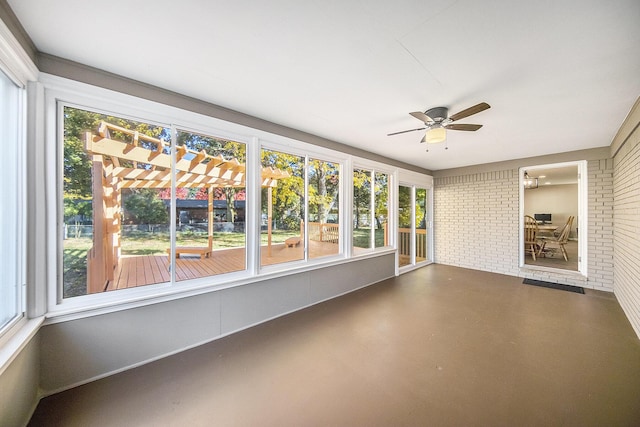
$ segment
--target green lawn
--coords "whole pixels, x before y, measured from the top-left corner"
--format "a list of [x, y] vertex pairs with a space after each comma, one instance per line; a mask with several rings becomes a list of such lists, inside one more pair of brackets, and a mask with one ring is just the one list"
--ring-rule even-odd
[[[370, 248], [370, 228], [360, 228], [353, 230], [353, 246], [363, 248]], [[384, 246], [384, 230], [381, 228], [375, 230], [375, 247], [380, 247]]]
[[87, 253], [92, 245], [92, 239], [81, 237], [81, 238], [64, 239], [63, 262], [64, 297], [72, 297], [86, 294], [86, 269]]

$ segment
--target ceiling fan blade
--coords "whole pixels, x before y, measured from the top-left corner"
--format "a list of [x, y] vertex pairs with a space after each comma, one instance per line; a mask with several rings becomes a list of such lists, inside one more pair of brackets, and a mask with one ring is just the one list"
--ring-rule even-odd
[[473, 115], [490, 108], [490, 105], [484, 102], [483, 102], [471, 107], [470, 107], [455, 114], [448, 118], [452, 121], [456, 121], [463, 118]]
[[434, 120], [422, 112], [411, 112], [410, 115], [421, 121], [426, 123], [433, 122]]
[[445, 126], [446, 129], [462, 131], [476, 131], [482, 127], [482, 125], [474, 124], [454, 124], [456, 123]]
[[420, 128], [419, 128], [407, 130], [391, 133], [386, 136], [391, 136], [400, 134], [410, 132], [422, 130], [427, 129], [424, 127]]

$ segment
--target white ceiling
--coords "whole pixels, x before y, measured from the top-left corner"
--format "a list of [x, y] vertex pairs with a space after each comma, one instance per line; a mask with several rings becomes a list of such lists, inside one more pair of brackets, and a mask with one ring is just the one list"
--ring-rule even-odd
[[[640, 92], [640, 0], [509, 1], [447, 0], [328, 0], [212, 1], [112, 0], [105, 2], [78, 0], [7, 0], [38, 50], [197, 98], [238, 111], [425, 168], [435, 170], [609, 145]], [[420, 131], [389, 137], [387, 133], [420, 127], [421, 123], [407, 113], [437, 106], [448, 106], [452, 114], [483, 101], [493, 107], [459, 122], [485, 125], [477, 132], [448, 131], [447, 144], [433, 145], [427, 154]]]
[[530, 178], [539, 178], [539, 186], [548, 185], [578, 184], [578, 167], [574, 165], [572, 166], [568, 166], [549, 168], [540, 168], [528, 169], [527, 171]]

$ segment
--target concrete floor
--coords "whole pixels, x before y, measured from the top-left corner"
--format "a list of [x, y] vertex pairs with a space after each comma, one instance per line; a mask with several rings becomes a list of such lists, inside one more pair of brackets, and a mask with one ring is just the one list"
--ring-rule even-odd
[[640, 342], [612, 294], [587, 290], [585, 295], [521, 284], [520, 278], [438, 265], [432, 265], [185, 352], [43, 399], [32, 417], [31, 426], [399, 426], [403, 425], [462, 426], [605, 426], [640, 425]]

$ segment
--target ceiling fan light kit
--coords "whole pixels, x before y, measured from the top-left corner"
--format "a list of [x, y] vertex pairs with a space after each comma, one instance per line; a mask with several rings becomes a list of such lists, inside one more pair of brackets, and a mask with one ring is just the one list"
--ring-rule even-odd
[[425, 136], [421, 142], [432, 143], [439, 143], [445, 141], [446, 137], [446, 130], [443, 126], [439, 125], [434, 125], [426, 130]]
[[440, 143], [446, 140], [446, 130], [467, 131], [476, 131], [482, 127], [482, 125], [474, 124], [457, 124], [453, 122], [480, 112], [490, 108], [489, 104], [483, 102], [459, 112], [451, 116], [448, 116], [448, 108], [444, 107], [437, 107], [429, 109], [424, 112], [411, 112], [410, 115], [424, 123], [425, 127], [397, 132], [387, 135], [390, 136], [410, 132], [422, 130], [426, 130], [425, 134], [420, 143]]

